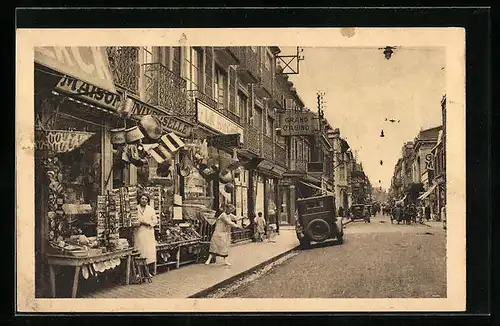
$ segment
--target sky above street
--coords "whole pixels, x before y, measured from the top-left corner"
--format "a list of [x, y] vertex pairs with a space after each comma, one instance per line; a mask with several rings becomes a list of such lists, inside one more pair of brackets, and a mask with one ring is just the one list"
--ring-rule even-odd
[[[302, 53], [305, 59], [300, 62], [299, 75], [289, 75], [300, 96], [310, 110], [317, 112], [317, 91], [325, 92], [325, 116], [334, 128], [340, 128], [340, 133], [349, 143], [353, 152], [357, 152], [358, 162], [362, 162], [365, 171], [374, 187], [389, 188], [395, 164], [400, 156], [403, 143], [414, 139], [420, 130], [441, 125], [441, 111], [440, 102], [445, 92], [445, 49], [438, 47], [406, 47], [396, 48], [390, 60], [386, 60], [381, 49], [373, 48], [360, 48], [308, 47]], [[295, 54], [296, 48], [281, 47], [282, 55]], [[384, 120], [399, 119], [400, 123]], [[385, 137], [379, 137], [383, 129]]]

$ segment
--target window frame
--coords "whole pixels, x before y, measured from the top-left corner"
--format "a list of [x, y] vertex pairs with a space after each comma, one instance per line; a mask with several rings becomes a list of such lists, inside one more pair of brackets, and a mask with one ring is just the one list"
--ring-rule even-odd
[[[186, 66], [186, 72], [185, 77], [187, 90], [203, 90], [203, 80], [204, 58], [204, 52], [202, 48], [196, 47], [189, 47], [184, 59]], [[196, 54], [196, 58], [194, 60], [194, 54]], [[193, 71], [197, 71], [194, 74]]]

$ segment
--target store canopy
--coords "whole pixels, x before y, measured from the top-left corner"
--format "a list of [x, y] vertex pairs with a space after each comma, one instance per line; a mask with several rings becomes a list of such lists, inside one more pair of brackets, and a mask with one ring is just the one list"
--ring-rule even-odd
[[73, 77], [112, 93], [116, 93], [113, 78], [110, 72], [107, 53], [104, 47], [80, 47], [44, 46], [42, 47], [35, 47], [35, 52], [34, 61], [37, 63], [52, 69], [62, 74]]
[[419, 195], [418, 200], [422, 200], [426, 198], [430, 195], [437, 185], [438, 184], [433, 184], [427, 191], [420, 196]]
[[299, 181], [303, 184], [311, 188], [323, 191], [324, 192], [328, 195], [334, 195], [334, 193], [327, 190], [323, 188], [316, 186], [312, 184], [301, 181]]

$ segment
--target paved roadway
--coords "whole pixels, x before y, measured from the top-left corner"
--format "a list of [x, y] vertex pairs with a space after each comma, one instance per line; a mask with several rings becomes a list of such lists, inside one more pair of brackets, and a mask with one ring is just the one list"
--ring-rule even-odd
[[312, 249], [302, 250], [295, 256], [272, 268], [263, 275], [249, 282], [243, 282], [241, 286], [223, 295], [227, 298], [397, 298], [433, 298], [446, 297], [446, 247], [445, 233], [440, 224], [429, 225], [403, 225], [391, 224], [387, 216], [379, 215], [371, 219], [371, 223], [354, 222], [347, 225], [345, 231], [345, 241], [343, 245], [331, 244], [313, 245]]

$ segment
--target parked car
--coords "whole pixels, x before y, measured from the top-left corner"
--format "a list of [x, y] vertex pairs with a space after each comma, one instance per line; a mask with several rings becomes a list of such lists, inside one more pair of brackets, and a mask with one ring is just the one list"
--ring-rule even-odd
[[298, 199], [296, 203], [297, 207], [296, 218], [296, 234], [302, 248], [308, 248], [312, 242], [320, 243], [331, 239], [335, 239], [342, 245], [344, 237], [342, 218], [336, 216], [334, 196], [332, 195], [319, 196]]
[[350, 217], [352, 221], [359, 220], [361, 219], [365, 221], [365, 223], [369, 223], [371, 222], [370, 215], [370, 209], [369, 205], [359, 204], [353, 204], [351, 207], [350, 213]]

